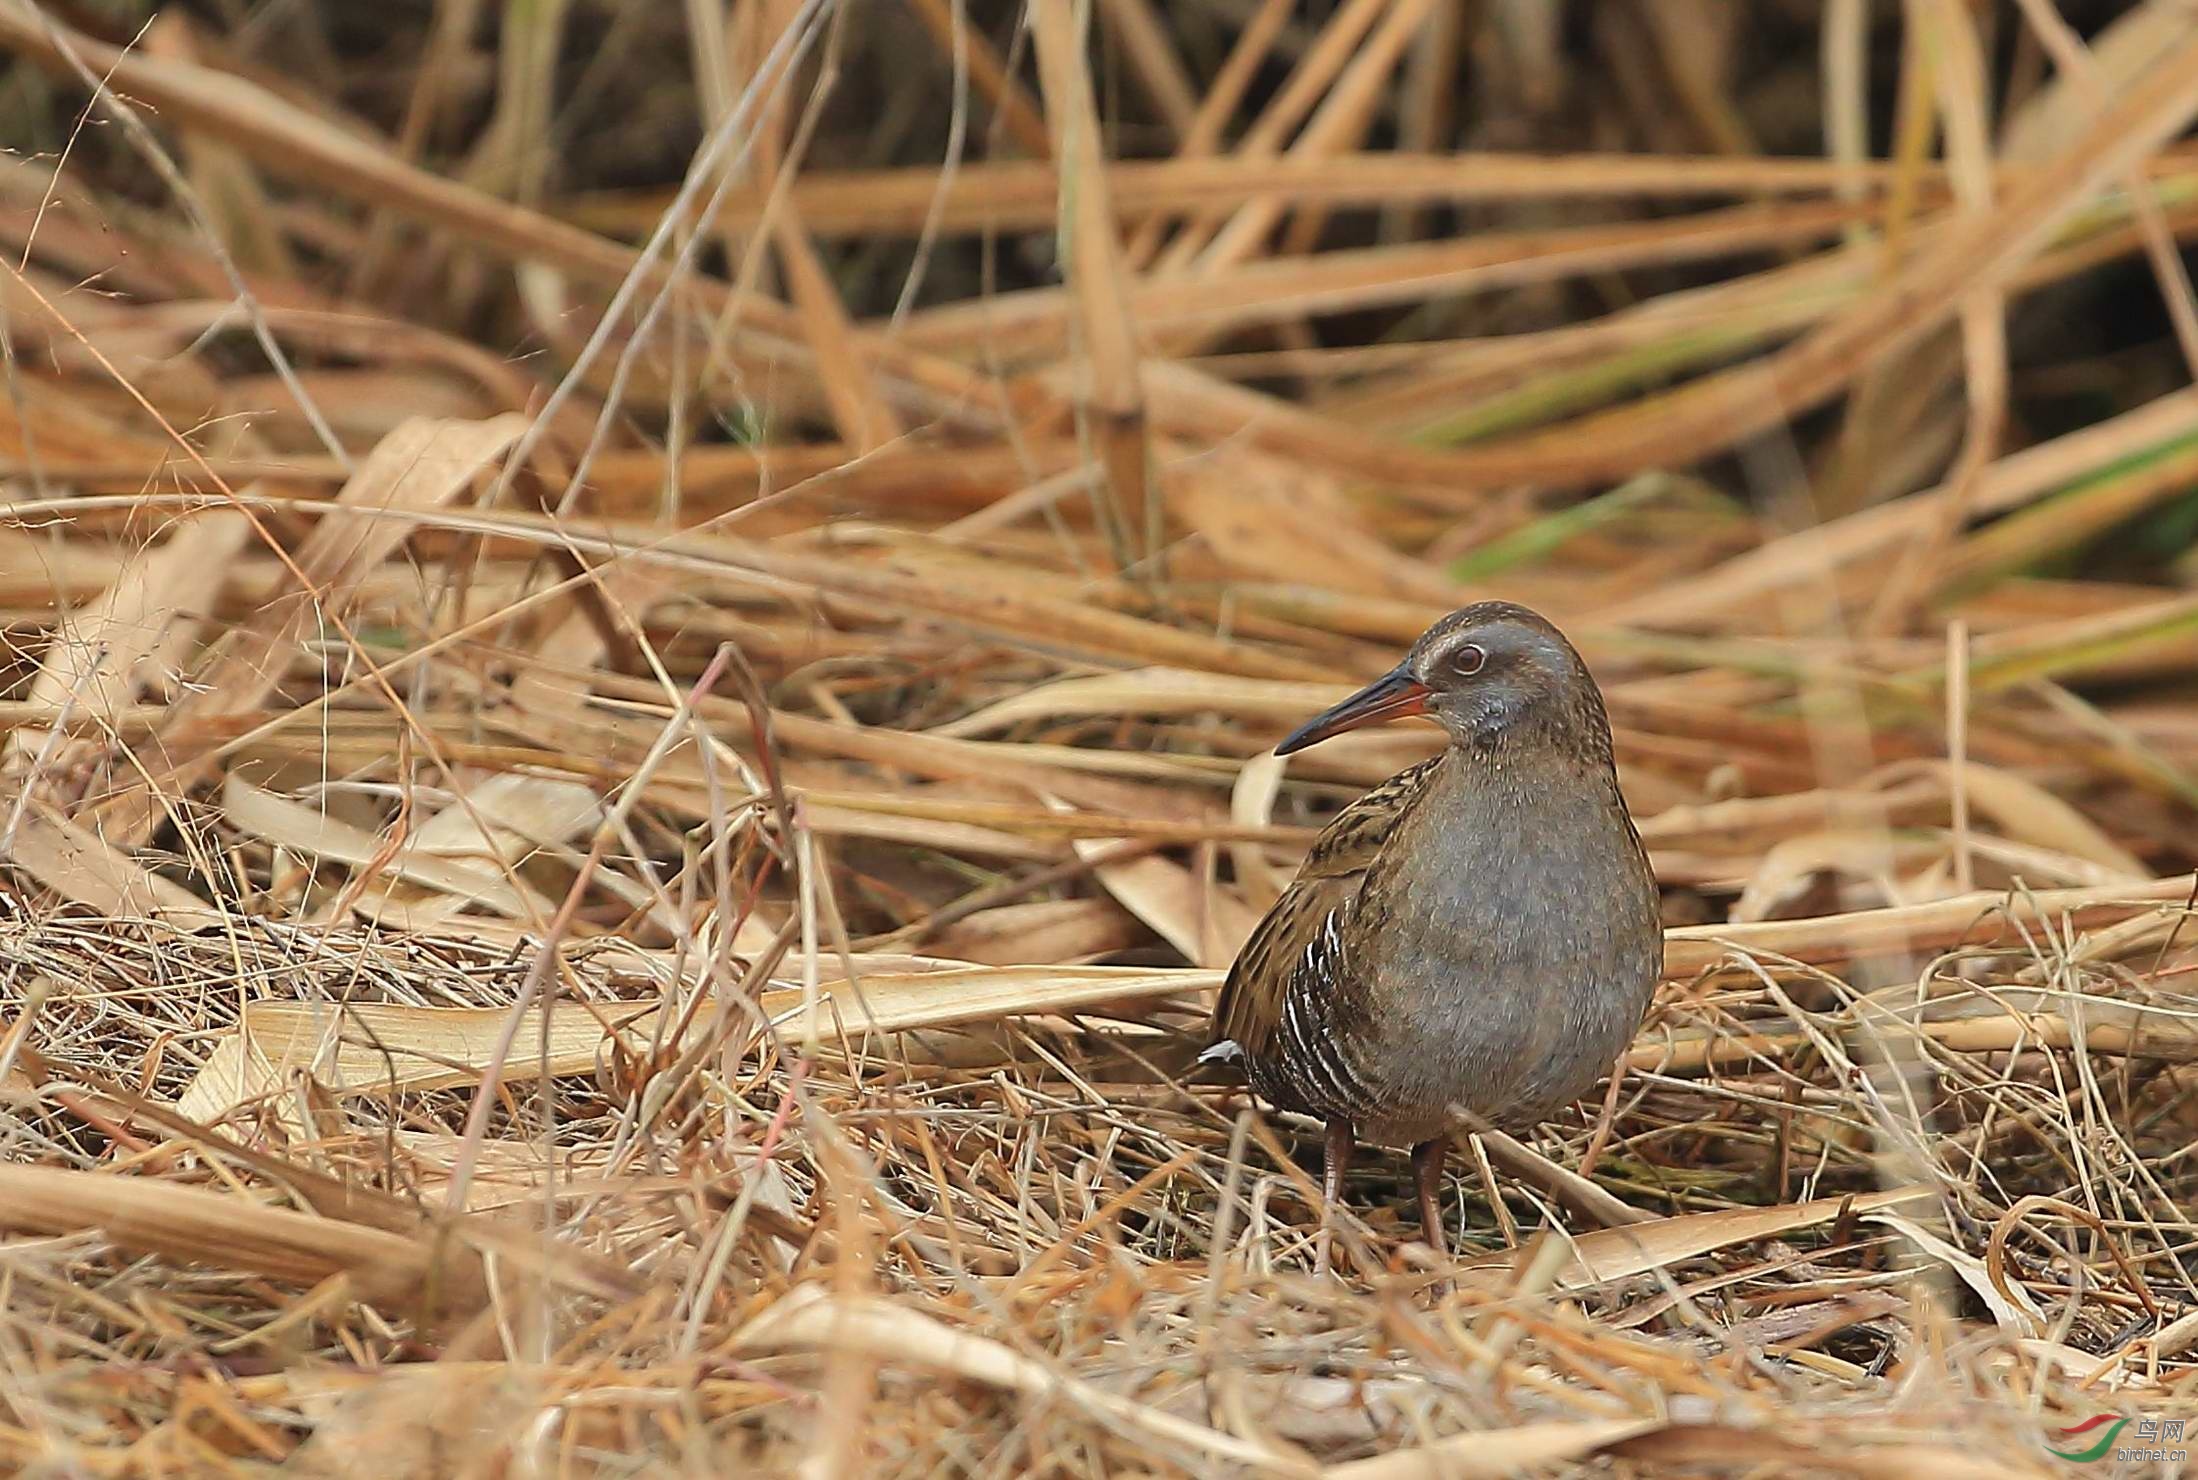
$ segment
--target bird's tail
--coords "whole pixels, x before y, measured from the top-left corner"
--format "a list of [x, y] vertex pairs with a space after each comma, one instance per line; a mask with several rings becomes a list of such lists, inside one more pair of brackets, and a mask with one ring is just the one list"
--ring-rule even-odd
[[1242, 1084], [1247, 1078], [1248, 1063], [1241, 1045], [1234, 1039], [1224, 1038], [1212, 1042], [1199, 1052], [1184, 1077], [1187, 1082], [1202, 1084]]

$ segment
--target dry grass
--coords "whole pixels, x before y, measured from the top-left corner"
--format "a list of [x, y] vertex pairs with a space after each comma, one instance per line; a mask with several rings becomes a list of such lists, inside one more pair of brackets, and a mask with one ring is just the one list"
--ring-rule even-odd
[[[0, 1464], [37, 1475], [992, 1474], [2044, 1474], [2060, 1429], [2105, 1412], [2151, 1422], [2198, 1412], [2198, 844], [2198, 558], [2198, 324], [2180, 245], [2198, 233], [2198, 22], [2186, 4], [1644, 2], [1579, 8], [1449, 0], [518, 4], [366, 19], [330, 2], [268, 7], [234, 27], [5, 0], [1, 167], [0, 668]], [[1609, 694], [1625, 784], [1667, 893], [1669, 978], [1611, 1093], [1527, 1140], [1472, 1137], [1448, 1200], [1466, 1247], [1448, 1267], [1411, 1240], [1401, 1158], [1367, 1155], [1340, 1225], [1340, 1279], [1311, 1274], [1318, 1136], [1182, 1076], [1226, 963], [1335, 802], [1428, 751], [1431, 730], [1348, 737], [1280, 767], [1266, 748], [1460, 600], [1493, 593], [1541, 606], [1579, 639]]]

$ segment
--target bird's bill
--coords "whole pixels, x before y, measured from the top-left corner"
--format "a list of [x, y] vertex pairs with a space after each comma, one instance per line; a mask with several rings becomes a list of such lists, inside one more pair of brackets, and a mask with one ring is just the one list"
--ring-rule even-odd
[[1425, 714], [1430, 690], [1401, 666], [1306, 722], [1275, 747], [1276, 755], [1288, 755], [1343, 732], [1398, 718]]

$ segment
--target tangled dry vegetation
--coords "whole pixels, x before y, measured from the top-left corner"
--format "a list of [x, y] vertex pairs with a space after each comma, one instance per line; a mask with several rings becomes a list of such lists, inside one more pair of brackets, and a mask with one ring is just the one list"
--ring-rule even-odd
[[[2046, 1473], [2059, 1431], [2104, 1412], [2152, 1422], [2198, 1407], [2198, 1049], [2196, 561], [2198, 318], [2179, 245], [2198, 234], [2198, 14], [2180, 0], [2101, 4], [1100, 0], [1089, 38], [1071, 0], [210, 6], [217, 13], [0, 3], [0, 176], [5, 774], [0, 796], [0, 1453], [11, 1472], [62, 1475], [935, 1474]], [[1218, 976], [1328, 809], [1428, 748], [1432, 730], [1355, 735], [1279, 766], [1267, 747], [1464, 598], [1490, 593], [1548, 610], [1597, 667], [1671, 922], [1668, 981], [1611, 1094], [1526, 1141], [1476, 1140], [1448, 1192], [1463, 1263], [1438, 1268], [1411, 1238], [1400, 1159], [1366, 1157], [1339, 1233], [1340, 1279], [1311, 1274], [1318, 1137], [1182, 1076]]]

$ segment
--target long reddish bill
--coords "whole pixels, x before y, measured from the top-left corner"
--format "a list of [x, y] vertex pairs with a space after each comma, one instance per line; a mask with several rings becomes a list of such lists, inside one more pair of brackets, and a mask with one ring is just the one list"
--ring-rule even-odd
[[1305, 723], [1274, 748], [1277, 755], [1287, 755], [1344, 732], [1388, 720], [1425, 713], [1430, 690], [1401, 666]]

